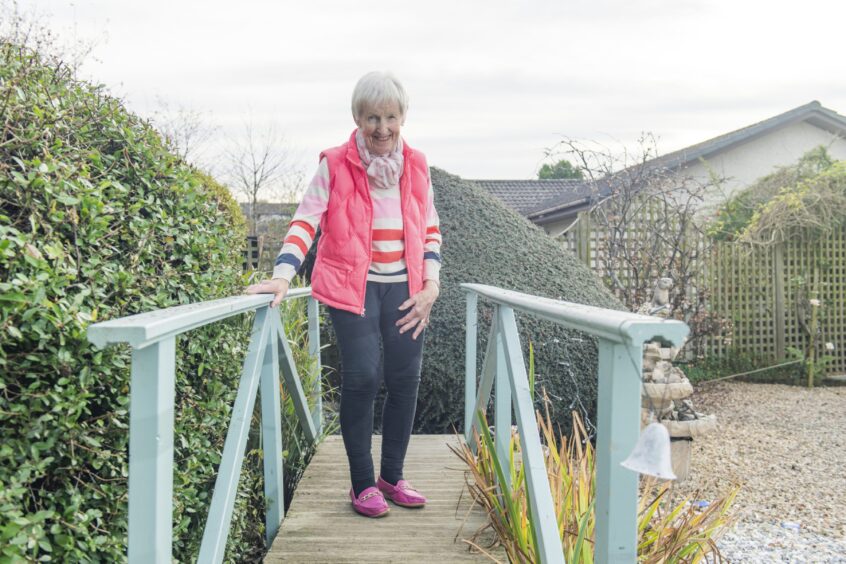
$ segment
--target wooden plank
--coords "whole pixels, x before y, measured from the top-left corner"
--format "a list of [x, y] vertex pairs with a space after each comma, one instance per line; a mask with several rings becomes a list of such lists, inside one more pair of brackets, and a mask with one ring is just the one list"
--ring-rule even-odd
[[836, 308], [839, 321], [838, 332], [834, 335], [832, 340], [835, 345], [835, 350], [834, 354], [836, 359], [832, 368], [834, 372], [841, 373], [846, 372], [846, 338], [846, 295], [846, 280], [843, 279], [846, 274], [846, 228], [839, 229], [838, 248], [838, 256], [834, 262], [836, 266], [836, 270], [832, 272], [832, 277], [839, 282], [838, 287], [838, 292], [833, 300]]
[[785, 340], [785, 295], [784, 272], [784, 244], [779, 244], [774, 247], [773, 252], [773, 290], [774, 308], [775, 350], [776, 360], [784, 360], [786, 351]]
[[[342, 438], [338, 435], [328, 436], [319, 447], [297, 488], [278, 535], [265, 559], [265, 563], [302, 562], [490, 562], [489, 558], [479, 553], [469, 553], [469, 545], [461, 539], [469, 539], [487, 524], [487, 518], [482, 509], [474, 504], [465, 488], [465, 465], [447, 445], [458, 447], [461, 437], [456, 435], [412, 435], [405, 461], [404, 476], [430, 500], [424, 508], [408, 509], [391, 504], [389, 515], [378, 519], [369, 519], [353, 512], [348, 494], [350, 486], [348, 464]], [[374, 461], [379, 461], [381, 450], [381, 436], [373, 435], [371, 443]], [[477, 539], [481, 546], [488, 546], [496, 539], [489, 528]], [[508, 562], [503, 548], [487, 549], [501, 562]]]
[[279, 364], [284, 380], [286, 389], [292, 400], [300, 427], [308, 441], [312, 442], [317, 439], [317, 427], [308, 406], [308, 401], [302, 386], [302, 382], [297, 370], [295, 359], [279, 315], [273, 315], [272, 338], [277, 339], [278, 347]]
[[[722, 299], [722, 287], [721, 282], [723, 278], [720, 267], [721, 245], [719, 242], [715, 242], [709, 261], [711, 271], [710, 280], [711, 295], [710, 297], [712, 314], [720, 318], [724, 317], [721, 305]], [[711, 344], [707, 351], [712, 354], [715, 353], [719, 356], [722, 350], [722, 333], [709, 340]]]
[[[146, 347], [153, 343], [229, 317], [256, 310], [268, 304], [273, 298], [265, 293], [257, 295], [243, 295], [177, 306], [110, 320], [90, 325], [87, 330], [87, 338], [94, 345], [101, 348], [108, 344], [125, 342], [136, 349]], [[294, 299], [310, 295], [311, 288], [294, 288], [286, 294], [285, 300]]]
[[465, 441], [470, 444], [475, 455], [476, 449], [475, 442], [471, 442], [475, 431], [480, 432], [479, 427], [480, 424], [476, 412], [480, 410], [485, 414], [487, 410], [496, 371], [496, 354], [498, 338], [497, 323], [497, 316], [493, 315], [489, 331], [479, 384], [476, 397], [471, 409], [472, 413], [471, 423], [465, 432]]

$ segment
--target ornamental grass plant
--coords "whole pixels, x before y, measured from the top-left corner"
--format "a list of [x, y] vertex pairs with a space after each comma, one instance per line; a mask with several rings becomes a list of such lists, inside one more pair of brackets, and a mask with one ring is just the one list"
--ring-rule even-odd
[[[638, 561], [652, 564], [675, 562], [723, 562], [715, 541], [734, 523], [731, 507], [738, 490], [736, 485], [702, 509], [694, 502], [696, 495], [674, 500], [671, 484], [644, 479], [641, 483], [638, 510]], [[519, 435], [515, 431], [511, 434], [508, 465], [503, 468], [496, 456], [491, 432], [484, 414], [477, 412], [481, 433], [473, 431], [477, 455], [462, 440], [460, 449], [452, 449], [468, 466], [467, 487], [475, 502], [483, 507], [489, 517], [489, 526], [493, 528], [511, 563], [538, 563], [536, 536], [531, 520], [525, 473], [523, 469]], [[577, 412], [572, 412], [572, 433], [569, 438], [555, 434], [548, 410], [542, 419], [538, 412], [539, 428], [544, 445], [545, 462], [566, 563], [594, 563], [596, 475], [596, 456], [582, 420]], [[505, 475], [510, 475], [512, 486], [504, 492], [497, 484], [503, 484]], [[481, 530], [467, 541], [487, 555], [485, 548], [474, 543]]]

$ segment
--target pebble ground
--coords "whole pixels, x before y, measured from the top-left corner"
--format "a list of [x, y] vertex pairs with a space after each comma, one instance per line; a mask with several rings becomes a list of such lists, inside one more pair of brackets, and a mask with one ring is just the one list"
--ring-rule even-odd
[[693, 445], [690, 478], [676, 487], [678, 495], [698, 492], [697, 499], [712, 500], [734, 481], [742, 484], [735, 505], [739, 517], [737, 525], [718, 542], [724, 557], [733, 562], [846, 562], [846, 387], [820, 387], [812, 389], [784, 385], [735, 382], [700, 383], [692, 398], [696, 411], [718, 415], [717, 433], [696, 440]]

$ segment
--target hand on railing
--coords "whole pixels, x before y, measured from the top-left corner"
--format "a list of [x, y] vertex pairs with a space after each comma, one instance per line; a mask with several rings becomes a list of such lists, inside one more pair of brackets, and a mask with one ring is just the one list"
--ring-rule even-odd
[[275, 294], [275, 297], [270, 304], [270, 308], [275, 308], [284, 298], [289, 288], [289, 283], [286, 279], [280, 278], [276, 278], [269, 280], [265, 280], [256, 284], [249, 285], [246, 289], [246, 294]]

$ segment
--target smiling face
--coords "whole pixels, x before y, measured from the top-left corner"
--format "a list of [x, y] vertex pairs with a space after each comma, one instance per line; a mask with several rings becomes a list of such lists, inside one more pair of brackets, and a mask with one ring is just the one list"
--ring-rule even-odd
[[400, 129], [404, 121], [404, 117], [401, 113], [398, 103], [394, 101], [372, 104], [367, 104], [356, 120], [357, 124], [363, 135], [367, 149], [373, 155], [386, 155], [394, 150], [400, 137]]

